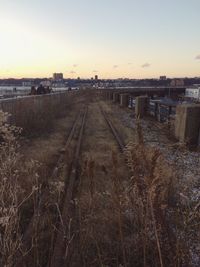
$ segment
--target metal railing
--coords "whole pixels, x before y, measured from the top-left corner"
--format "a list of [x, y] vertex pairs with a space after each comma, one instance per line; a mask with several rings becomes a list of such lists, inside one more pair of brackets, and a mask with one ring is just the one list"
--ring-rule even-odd
[[167, 101], [161, 100], [151, 100], [149, 101], [148, 110], [148, 114], [154, 117], [160, 122], [166, 122], [170, 120], [175, 119], [176, 109], [176, 105], [177, 107], [178, 102], [176, 102], [168, 100]]

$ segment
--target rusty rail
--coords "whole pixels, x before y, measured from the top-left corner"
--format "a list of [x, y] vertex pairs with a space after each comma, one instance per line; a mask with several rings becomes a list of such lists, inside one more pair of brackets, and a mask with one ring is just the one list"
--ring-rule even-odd
[[119, 134], [114, 126], [112, 122], [109, 118], [107, 114], [102, 108], [100, 105], [100, 109], [104, 117], [104, 118], [106, 121], [114, 137], [117, 142], [118, 145], [121, 152], [123, 152], [124, 148], [125, 148], [125, 144], [124, 143], [119, 135]]
[[[49, 192], [48, 188], [45, 188], [43, 192], [39, 201], [38, 206], [35, 210], [31, 220], [25, 230], [23, 237], [23, 242], [22, 249], [27, 250], [27, 249], [30, 239], [32, 231], [33, 231], [34, 225], [37, 225], [39, 222], [40, 214], [40, 210], [44, 205], [44, 203], [46, 199], [46, 197], [48, 197]], [[76, 117], [71, 128], [68, 136], [66, 141], [64, 150], [66, 151], [68, 148], [71, 142], [75, 132], [81, 113], [82, 112], [79, 112]], [[17, 255], [18, 257], [18, 259], [16, 261], [16, 267], [20, 267], [24, 266], [24, 259], [23, 254], [22, 256], [20, 251]], [[63, 158], [63, 155], [60, 155], [57, 161], [56, 166], [53, 171], [51, 177], [54, 177], [56, 173], [57, 167], [61, 162]]]
[[79, 166], [79, 159], [84, 130], [86, 119], [88, 108], [86, 108], [83, 116], [80, 130], [77, 143], [71, 170], [69, 177], [68, 176], [69, 181], [65, 196], [64, 198], [62, 214], [61, 215], [61, 223], [55, 240], [53, 254], [51, 258], [49, 266], [52, 267], [58, 267], [67, 266], [66, 262], [68, 254], [67, 255], [68, 249], [68, 248], [73, 238], [73, 237], [70, 236], [70, 223], [72, 219], [70, 215], [71, 215], [72, 204], [71, 202], [73, 198], [73, 194], [75, 187], [75, 183], [78, 178], [79, 174], [78, 172]]

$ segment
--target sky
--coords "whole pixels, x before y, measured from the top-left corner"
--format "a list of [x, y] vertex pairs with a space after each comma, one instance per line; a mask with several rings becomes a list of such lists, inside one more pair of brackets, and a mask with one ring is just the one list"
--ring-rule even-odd
[[50, 77], [55, 72], [63, 72], [65, 78], [89, 78], [97, 74], [101, 78], [156, 78], [163, 74], [169, 77], [195, 77], [200, 76], [200, 34], [199, 30], [200, 22], [200, 0], [31, 0], [0, 0], [0, 78], [17, 77]]

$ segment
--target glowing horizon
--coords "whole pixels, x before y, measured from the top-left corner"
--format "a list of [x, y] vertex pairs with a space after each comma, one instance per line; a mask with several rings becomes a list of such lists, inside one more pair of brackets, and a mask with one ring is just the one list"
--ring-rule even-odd
[[53, 72], [62, 72], [65, 78], [89, 78], [97, 74], [102, 78], [154, 78], [164, 75], [168, 77], [200, 77], [200, 37], [196, 30], [200, 22], [199, 14], [200, 2], [183, 0], [161, 2], [160, 0], [143, 0], [139, 2], [135, 0], [127, 0], [123, 2], [121, 0], [97, 1], [87, 0], [83, 1], [79, 0], [71, 1], [61, 0], [55, 1], [49, 0], [29, 2], [22, 0], [15, 0], [15, 3], [0, 1], [0, 30], [1, 34], [0, 47], [0, 78], [36, 78], [51, 77]]

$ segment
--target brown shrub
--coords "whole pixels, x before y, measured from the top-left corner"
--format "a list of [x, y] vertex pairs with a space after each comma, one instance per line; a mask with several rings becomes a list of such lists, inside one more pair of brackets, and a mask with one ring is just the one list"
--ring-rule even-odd
[[8, 115], [1, 112], [0, 115], [0, 136], [1, 140], [0, 147], [0, 249], [0, 266], [13, 266], [15, 261], [16, 255], [20, 248], [22, 243], [22, 235], [20, 227], [20, 223], [21, 217], [20, 215], [26, 202], [31, 201], [29, 208], [33, 207], [39, 189], [37, 181], [36, 163], [31, 161], [25, 166], [21, 161], [21, 157], [18, 151], [18, 144], [16, 136], [20, 133], [20, 129], [10, 125], [7, 123]]

